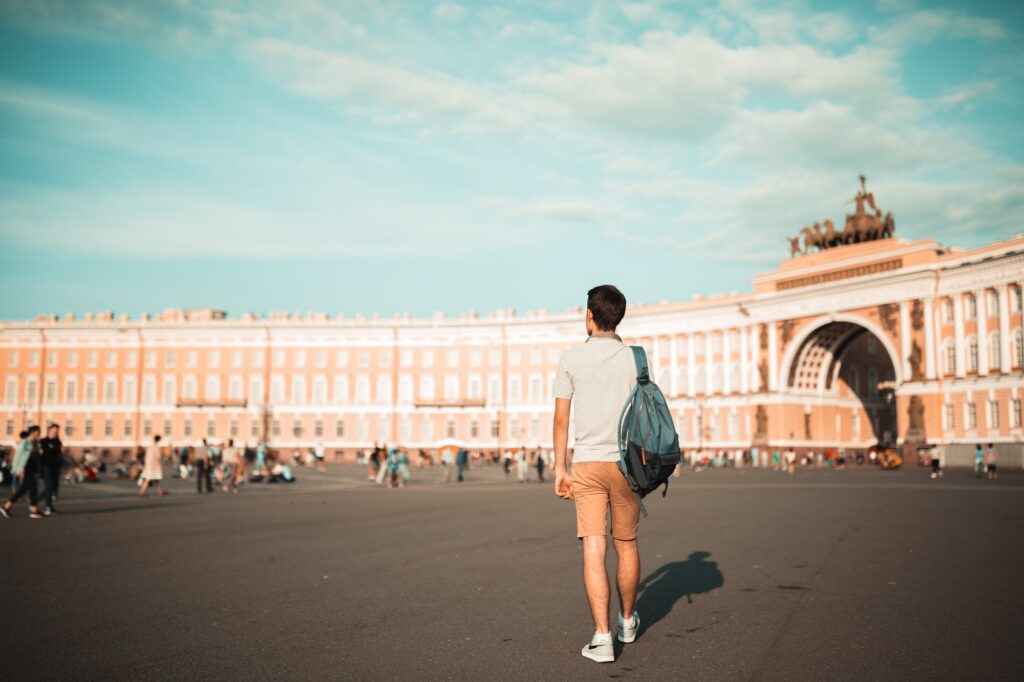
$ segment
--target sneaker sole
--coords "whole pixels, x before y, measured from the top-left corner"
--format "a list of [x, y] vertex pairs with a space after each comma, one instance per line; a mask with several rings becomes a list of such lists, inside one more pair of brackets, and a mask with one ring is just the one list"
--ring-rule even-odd
[[614, 662], [614, 655], [610, 656], [597, 654], [583, 650], [582, 655], [587, 658], [596, 662], [603, 663]]

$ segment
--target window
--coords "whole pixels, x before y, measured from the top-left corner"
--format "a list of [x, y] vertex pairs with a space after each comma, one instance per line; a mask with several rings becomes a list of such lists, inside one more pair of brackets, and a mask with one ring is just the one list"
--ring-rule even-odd
[[152, 422], [150, 418], [146, 418], [143, 423], [143, 435], [147, 437], [152, 436]]
[[261, 425], [261, 421], [257, 419], [252, 419], [250, 423], [250, 433], [253, 438], [258, 438], [260, 434]]
[[1024, 332], [1020, 329], [1016, 329], [1013, 333], [1013, 367], [1021, 367], [1024, 363]]
[[68, 366], [73, 368], [78, 366], [78, 350], [70, 350], [68, 353]]
[[490, 418], [490, 434], [492, 438], [498, 438], [500, 434], [500, 423], [497, 418]]
[[263, 404], [265, 399], [263, 378], [259, 375], [255, 375], [250, 378], [249, 389], [249, 404], [255, 406]]
[[970, 335], [967, 340], [967, 371], [972, 372], [978, 372], [979, 355], [978, 338], [974, 335]]
[[530, 438], [534, 440], [539, 440], [540, 436], [540, 421], [538, 416], [532, 416], [530, 422]]
[[108, 404], [116, 403], [117, 399], [116, 383], [116, 379], [112, 377], [106, 377], [104, 385], [104, 402]]
[[220, 380], [219, 376], [213, 375], [206, 378], [204, 393], [205, 400], [219, 400], [221, 393]]
[[56, 402], [57, 386], [56, 378], [52, 378], [48, 377], [45, 382], [44, 397], [45, 402], [50, 403]]
[[717, 332], [712, 335], [712, 352], [716, 354], [721, 353], [723, 349], [723, 336], [721, 333]]
[[305, 377], [301, 376], [293, 376], [291, 384], [291, 403], [298, 405], [306, 404], [306, 384]]
[[12, 437], [14, 434], [14, 419], [7, 419], [5, 425], [5, 435], [8, 437]]
[[695, 390], [697, 393], [702, 394], [706, 392], [706, 370], [704, 365], [698, 364], [695, 369], [695, 374], [694, 378]]
[[281, 422], [279, 418], [274, 418], [271, 425], [272, 431], [272, 435], [275, 437], [280, 437], [281, 433]]
[[387, 374], [380, 374], [377, 378], [377, 401], [383, 403], [390, 403], [392, 400], [392, 385], [391, 376]]
[[996, 430], [1000, 426], [999, 403], [997, 400], [988, 400], [987, 419], [987, 425], [988, 429]]
[[294, 351], [294, 366], [297, 368], [304, 368], [306, 365], [306, 351], [301, 349]]
[[292, 426], [292, 433], [293, 437], [297, 438], [301, 438], [303, 434], [303, 424], [299, 418], [294, 418]]
[[266, 350], [257, 350], [252, 352], [252, 364], [254, 368], [261, 368], [264, 366]]
[[359, 375], [356, 380], [355, 391], [355, 398], [356, 402], [364, 404], [370, 402], [370, 378], [366, 375]]
[[237, 401], [242, 400], [244, 391], [243, 382], [241, 377], [237, 375], [232, 375], [229, 380], [228, 393], [228, 397], [230, 400]]
[[279, 375], [274, 375], [271, 380], [270, 391], [270, 399], [272, 403], [278, 404], [284, 402], [285, 388], [285, 382], [283, 377]]
[[124, 421], [123, 427], [124, 437], [127, 438], [131, 438], [133, 435], [133, 424], [132, 419], [129, 418]]
[[340, 350], [336, 352], [336, 359], [335, 363], [338, 368], [344, 368], [348, 366], [348, 352], [345, 350]]
[[1010, 402], [1010, 428], [1020, 429], [1022, 425], [1021, 404], [1021, 399], [1012, 399]]
[[106, 367], [112, 368], [117, 366], [117, 355], [116, 351], [111, 350], [106, 353]]
[[478, 350], [474, 350], [470, 352], [470, 363], [471, 367], [480, 367], [482, 364], [482, 352]]
[[172, 430], [172, 422], [170, 418], [165, 418], [163, 422], [163, 433], [164, 437], [170, 437]]
[[419, 387], [419, 396], [420, 400], [433, 400], [435, 396], [434, 376], [426, 375], [420, 378]]
[[113, 420], [108, 418], [104, 420], [103, 433], [104, 437], [108, 438], [112, 437], [113, 433]]
[[272, 368], [280, 368], [284, 366], [285, 362], [285, 350], [275, 350], [272, 355]]
[[14, 367], [18, 367], [19, 363], [19, 353], [16, 349], [8, 352], [8, 366], [13, 368]]
[[429, 349], [424, 349], [421, 354], [421, 365], [425, 368], [429, 368], [433, 367], [434, 359], [434, 355], [433, 351]]
[[517, 374], [509, 375], [508, 384], [508, 399], [510, 403], [518, 403], [522, 400], [521, 377]]
[[989, 335], [989, 366], [991, 370], [999, 370], [1001, 367], [1001, 337], [998, 331]]
[[941, 304], [942, 314], [942, 320], [944, 324], [953, 324], [954, 320], [954, 306], [951, 299], [944, 299]]
[[999, 293], [995, 290], [989, 290], [987, 293], [987, 317], [999, 317]]
[[684, 335], [677, 337], [677, 352], [680, 356], [684, 356], [688, 355], [689, 347], [689, 337]]
[[233, 438], [237, 438], [239, 434], [239, 424], [237, 418], [232, 418], [229, 423], [229, 435]]
[[445, 400], [458, 400], [459, 396], [459, 376], [452, 374], [445, 375], [444, 384], [444, 396]]
[[973, 320], [977, 318], [977, 298], [972, 294], [967, 294], [964, 299], [965, 303], [965, 315], [967, 320]]
[[529, 401], [535, 404], [541, 402], [542, 398], [542, 380], [540, 375], [534, 374], [530, 376], [529, 385]]
[[533, 347], [530, 351], [530, 362], [533, 364], [540, 364], [542, 361], [542, 357], [543, 357], [541, 348], [537, 347]]
[[502, 380], [500, 375], [490, 375], [488, 382], [488, 402], [496, 404], [502, 402]]
[[156, 382], [154, 376], [146, 376], [143, 381], [142, 403], [147, 404], [151, 404], [156, 402]]
[[473, 374], [468, 377], [467, 384], [467, 398], [477, 400], [483, 398], [482, 379], [479, 374]]
[[369, 353], [368, 349], [360, 349], [357, 355], [357, 359], [358, 367], [365, 368], [369, 366]]
[[851, 416], [851, 432], [854, 439], [859, 439], [861, 434], [861, 413], [855, 408]]
[[197, 384], [195, 376], [188, 376], [184, 379], [181, 394], [182, 398], [193, 400], [197, 398]]
[[208, 352], [208, 358], [207, 363], [209, 368], [218, 368], [220, 365], [220, 350], [212, 350]]
[[70, 377], [65, 380], [65, 394], [64, 399], [66, 403], [74, 403], [78, 401], [77, 381], [74, 377]]
[[345, 421], [341, 418], [337, 418], [335, 425], [335, 436], [338, 438], [344, 438], [345, 434]]
[[193, 350], [189, 350], [186, 355], [186, 367], [191, 368], [195, 368], [198, 363], [198, 352]]
[[729, 414], [728, 425], [727, 438], [731, 439], [739, 437], [739, 416], [737, 412], [732, 412]]
[[687, 366], [682, 366], [677, 369], [677, 394], [687, 394], [689, 390], [689, 372]]
[[432, 441], [433, 435], [432, 421], [430, 415], [424, 414], [421, 421], [421, 440]]
[[325, 405], [327, 402], [327, 384], [326, 377], [318, 376], [313, 379], [313, 404], [318, 405]]
[[150, 350], [146, 352], [145, 357], [145, 368], [152, 368], [156, 367], [157, 361], [157, 355], [155, 351]]
[[964, 403], [965, 419], [965, 429], [970, 430], [976, 429], [977, 425], [977, 420], [976, 405], [972, 400]]
[[508, 352], [509, 360], [509, 364], [513, 366], [517, 366], [521, 364], [521, 351], [518, 349], [513, 349]]
[[334, 382], [334, 404], [345, 404], [349, 399], [349, 394], [348, 378], [345, 376], [336, 376]]
[[479, 436], [479, 423], [476, 418], [472, 418], [470, 422], [470, 437], [473, 439], [477, 439]]
[[96, 383], [95, 379], [90, 377], [85, 380], [85, 393], [84, 402], [88, 404], [96, 403]]
[[955, 373], [956, 357], [956, 352], [955, 339], [951, 337], [944, 339], [943, 346], [943, 359], [944, 373], [947, 375], [952, 375]]
[[453, 416], [448, 416], [446, 420], [446, 438], [456, 438], [456, 424], [455, 420]]
[[231, 366], [234, 368], [240, 368], [243, 363], [243, 354], [241, 350], [234, 350], [231, 354]]
[[717, 363], [713, 366], [712, 373], [712, 391], [718, 393], [723, 392], [723, 368], [721, 364]]
[[399, 379], [398, 398], [399, 402], [407, 404], [414, 402], [413, 387], [413, 377], [408, 374], [403, 374]]
[[413, 362], [413, 351], [410, 349], [403, 349], [400, 353], [400, 364], [402, 368], [408, 368], [412, 366]]
[[382, 348], [379, 353], [379, 365], [382, 367], [390, 367], [392, 358], [392, 353], [390, 348]]
[[31, 350], [29, 357], [29, 367], [38, 367], [39, 365], [40, 355], [38, 350]]
[[513, 439], [518, 439], [520, 435], [520, 431], [519, 420], [518, 416], [512, 416], [510, 423], [510, 437]]
[[501, 364], [501, 350], [496, 348], [489, 350], [488, 355], [488, 363], [492, 366], [496, 366]]
[[454, 349], [447, 351], [446, 358], [447, 367], [452, 368], [458, 366], [459, 358], [459, 351]]
[[47, 367], [54, 367], [59, 364], [59, 353], [55, 350], [50, 350], [47, 355]]
[[314, 360], [315, 367], [320, 368], [326, 367], [327, 363], [327, 354], [325, 350], [319, 349], [315, 351]]
[[125, 378], [123, 384], [123, 401], [126, 403], [134, 403], [138, 397], [137, 395], [136, 382], [135, 377], [130, 376]]
[[91, 437], [93, 434], [93, 423], [91, 418], [87, 418], [84, 422], [84, 435], [87, 437]]
[[5, 402], [9, 404], [13, 404], [17, 402], [17, 395], [18, 381], [16, 377], [8, 377], [6, 381], [5, 394]]
[[216, 420], [211, 416], [207, 418], [206, 427], [207, 425], [206, 434], [209, 439], [216, 435]]
[[[165, 354], [165, 367], [174, 367], [176, 363], [176, 354], [174, 350], [167, 350]], [[89, 365], [92, 366], [92, 364]]]
[[136, 367], [137, 361], [137, 351], [129, 351], [126, 355], [126, 367], [131, 368]]
[[1010, 288], [1011, 296], [1011, 309], [1013, 313], [1021, 312], [1022, 306], [1022, 290], [1020, 286], [1014, 286]]

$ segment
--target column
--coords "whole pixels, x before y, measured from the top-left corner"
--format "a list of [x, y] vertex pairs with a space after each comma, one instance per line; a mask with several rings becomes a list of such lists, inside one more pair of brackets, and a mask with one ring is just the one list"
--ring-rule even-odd
[[759, 329], [758, 325], [754, 325], [750, 330], [750, 343], [752, 348], [751, 357], [751, 367], [753, 370], [751, 381], [751, 392], [761, 391], [759, 366], [760, 360]]
[[776, 322], [773, 321], [768, 324], [768, 331], [769, 377], [769, 390], [774, 391], [778, 390], [778, 350]]
[[749, 354], [748, 339], [748, 329], [745, 328], [740, 330], [740, 358], [741, 380], [740, 391], [745, 394], [750, 392], [749, 379], [750, 365], [748, 361]]
[[912, 375], [909, 359], [911, 344], [912, 329], [910, 324], [908, 303], [904, 300], [899, 302], [900, 332], [900, 346], [902, 374], [904, 382], [909, 381]]
[[988, 333], [987, 322], [989, 314], [987, 291], [983, 289], [974, 291], [973, 294], [976, 298], [977, 318], [978, 354], [978, 374], [981, 376], [987, 375], [989, 371]]
[[935, 312], [930, 297], [924, 300], [924, 321], [925, 343], [924, 353], [925, 363], [925, 374], [927, 380], [936, 379], [936, 368], [934, 315]]
[[687, 346], [688, 350], [688, 362], [687, 366], [688, 382], [687, 381], [688, 395], [692, 397], [695, 395], [695, 359], [696, 355], [694, 334], [689, 334]]
[[705, 335], [704, 341], [705, 373], [705, 396], [713, 392], [713, 358], [712, 337], [715, 332], [710, 329]]
[[1009, 303], [1012, 290], [1010, 285], [1006, 284], [996, 289], [999, 293], [999, 310], [1000, 356], [1000, 372], [1007, 375], [1011, 370], [1011, 356], [1012, 340], [1009, 325]]
[[964, 324], [963, 293], [957, 293], [952, 295], [954, 318], [955, 342], [955, 375], [958, 377], [964, 377], [966, 372], [965, 353]]
[[677, 360], [678, 348], [677, 343], [678, 335], [673, 333], [670, 338], [670, 391], [669, 395], [675, 397], [678, 393], [677, 368]]
[[723, 330], [722, 358], [723, 378], [723, 393], [728, 394], [732, 391], [731, 380], [731, 370], [732, 360], [731, 356], [732, 352], [730, 340], [731, 330]]

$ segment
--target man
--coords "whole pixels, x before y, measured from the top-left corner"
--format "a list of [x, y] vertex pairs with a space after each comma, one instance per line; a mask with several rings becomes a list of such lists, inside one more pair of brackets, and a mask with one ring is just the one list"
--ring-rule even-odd
[[[562, 355], [555, 379], [554, 454], [555, 493], [563, 499], [575, 501], [578, 537], [582, 540], [584, 581], [595, 629], [592, 639], [582, 650], [582, 656], [598, 662], [613, 662], [614, 652], [609, 625], [610, 588], [605, 563], [607, 544], [607, 513], [611, 510], [611, 533], [618, 561], [617, 584], [620, 606], [618, 618], [618, 640], [625, 643], [634, 642], [639, 626], [639, 616], [634, 609], [640, 569], [637, 541], [639, 503], [618, 467], [619, 456], [617, 430], [621, 409], [636, 381], [636, 370], [632, 352], [615, 332], [625, 313], [626, 299], [615, 286], [603, 285], [589, 290], [585, 323], [588, 339], [582, 346], [570, 349]], [[571, 474], [567, 469], [567, 446], [571, 403], [575, 400], [575, 441]]]
[[40, 467], [40, 453], [39, 442], [40, 430], [39, 426], [33, 425], [26, 431], [22, 431], [19, 435], [21, 439], [15, 451], [12, 466], [12, 473], [16, 476], [20, 476], [20, 483], [18, 488], [14, 493], [0, 508], [0, 514], [6, 518], [11, 518], [10, 511], [15, 503], [27, 493], [29, 497], [29, 510], [31, 519], [40, 519], [44, 517], [39, 512], [37, 504], [37, 477]]
[[985, 462], [987, 470], [987, 476], [989, 480], [994, 480], [998, 478], [997, 468], [998, 456], [993, 444], [989, 443], [986, 450], [985, 457]]
[[983, 475], [985, 468], [983, 450], [980, 443], [976, 445], [974, 458], [975, 470], [975, 477], [979, 478]]
[[469, 452], [463, 448], [460, 448], [457, 453], [456, 458], [457, 482], [463, 482], [465, 469], [468, 467]]
[[213, 489], [211, 477], [212, 471], [210, 464], [210, 457], [209, 448], [206, 439], [202, 439], [200, 443], [195, 447], [194, 455], [197, 475], [197, 493], [202, 494], [205, 482], [206, 492], [212, 493]]
[[44, 487], [42, 498], [45, 502], [44, 515], [49, 516], [57, 514], [53, 504], [58, 492], [61, 469], [63, 461], [62, 443], [59, 437], [59, 425], [50, 423], [47, 430], [47, 437], [39, 440], [41, 469], [41, 476]]

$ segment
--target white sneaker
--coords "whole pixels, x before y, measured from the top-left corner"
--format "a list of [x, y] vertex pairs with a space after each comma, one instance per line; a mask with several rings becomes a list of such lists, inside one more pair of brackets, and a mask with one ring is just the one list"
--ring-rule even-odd
[[588, 645], [584, 646], [581, 653], [585, 657], [599, 663], [614, 662], [614, 648], [609, 634], [606, 641], [600, 641], [596, 634]]
[[631, 643], [635, 641], [640, 623], [638, 612], [634, 610], [632, 617], [632, 623], [627, 627], [621, 613], [618, 616], [618, 632], [617, 636], [619, 641], [625, 643]]

